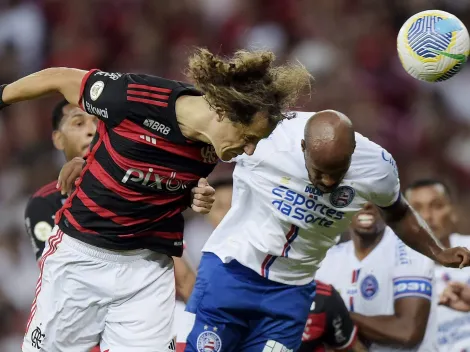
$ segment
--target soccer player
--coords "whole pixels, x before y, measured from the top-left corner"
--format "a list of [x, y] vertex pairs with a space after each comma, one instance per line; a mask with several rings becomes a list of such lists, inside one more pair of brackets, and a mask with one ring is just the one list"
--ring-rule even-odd
[[332, 349], [336, 351], [338, 350], [356, 352], [366, 352], [367, 348], [357, 339], [357, 328], [351, 318], [349, 312], [340, 295], [332, 286], [316, 280], [316, 292], [312, 306], [310, 310], [304, 332], [302, 336], [302, 344], [297, 352], [324, 352]]
[[443, 265], [457, 267], [467, 266], [470, 262], [470, 252], [463, 248], [443, 249], [401, 195], [397, 168], [393, 159], [387, 151], [354, 131], [350, 120], [339, 112], [328, 110], [317, 113], [297, 113], [297, 117], [282, 122], [268, 139], [260, 142], [255, 153], [238, 157], [234, 173], [234, 190], [231, 208], [205, 245], [193, 292], [186, 309], [195, 314], [195, 324], [188, 338], [186, 351], [200, 351], [207, 345], [215, 351], [290, 351], [299, 349], [302, 334], [315, 291], [314, 274], [327, 250], [334, 245], [336, 236], [347, 229], [352, 218], [368, 201], [383, 208], [389, 225], [406, 244]]
[[[438, 179], [418, 179], [407, 187], [404, 193], [408, 201], [426, 222], [445, 247], [461, 246], [470, 247], [470, 237], [456, 233], [458, 217], [453, 198], [447, 185]], [[465, 313], [449, 308], [455, 306], [443, 298], [445, 304], [438, 306], [436, 315], [438, 328], [437, 340], [440, 352], [458, 352], [470, 350], [470, 313]], [[470, 283], [470, 269], [459, 270], [445, 267], [436, 262], [435, 275], [437, 295], [453, 292], [463, 286]]]
[[384, 222], [378, 208], [369, 202], [353, 218], [350, 230], [351, 240], [337, 245], [330, 249], [316, 274], [316, 278], [333, 285], [341, 294], [351, 313], [351, 317], [358, 326], [360, 336], [370, 343], [369, 351], [419, 351], [428, 352], [437, 351], [435, 318], [438, 299], [433, 299], [433, 287], [434, 265], [432, 260], [412, 250], [403, 243]]
[[[200, 48], [190, 59], [188, 73], [196, 86], [143, 74], [108, 73], [97, 70], [85, 71], [67, 68], [49, 68], [3, 86], [0, 92], [0, 108], [19, 101], [34, 99], [49, 93], [59, 92], [71, 103], [79, 104], [88, 113], [100, 118], [83, 171], [75, 189], [56, 216], [56, 226], [40, 261], [41, 272], [23, 346], [23, 351], [84, 351], [100, 342], [101, 350], [120, 351], [166, 351], [174, 348], [172, 324], [175, 301], [175, 284], [172, 256], [181, 256], [183, 248], [183, 211], [189, 206], [191, 191], [200, 178], [207, 177], [219, 159], [228, 160], [242, 153], [252, 154], [259, 140], [268, 136], [283, 117], [283, 111], [295, 103], [301, 90], [309, 85], [310, 74], [300, 65], [273, 66], [274, 56], [271, 52], [237, 52], [233, 58], [224, 59]], [[200, 206], [209, 195], [201, 194], [192, 201]]]

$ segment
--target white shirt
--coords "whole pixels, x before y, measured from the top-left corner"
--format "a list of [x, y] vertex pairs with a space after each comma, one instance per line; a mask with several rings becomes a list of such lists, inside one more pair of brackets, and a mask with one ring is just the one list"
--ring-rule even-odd
[[349, 241], [335, 246], [329, 250], [315, 278], [333, 285], [340, 293], [344, 301], [350, 310], [367, 316], [394, 315], [394, 301], [401, 298], [410, 297], [417, 297], [432, 300], [431, 309], [425, 336], [422, 343], [414, 349], [396, 348], [372, 344], [368, 351], [373, 352], [398, 351], [415, 351], [426, 352], [437, 351], [437, 345], [435, 339], [437, 327], [436, 322], [437, 294], [433, 294], [433, 277], [434, 265], [433, 261], [406, 246], [393, 232], [390, 228], [387, 228], [382, 239], [367, 257], [360, 262], [355, 254], [353, 241]]
[[[437, 313], [438, 330], [437, 335], [437, 339], [440, 352], [461, 352], [470, 351], [470, 313], [461, 312], [442, 306], [438, 306]], [[438, 295], [442, 294], [449, 281], [457, 281], [466, 283], [470, 285], [470, 268], [458, 269], [444, 267], [436, 265], [435, 273], [436, 281], [436, 290]], [[458, 234], [452, 234], [449, 239], [451, 247], [461, 246], [470, 248], [470, 236], [465, 236]]]
[[302, 285], [311, 281], [318, 266], [329, 248], [334, 245], [336, 236], [348, 228], [353, 215], [369, 200], [382, 207], [390, 206], [398, 199], [400, 186], [397, 169], [391, 155], [381, 147], [356, 132], [356, 148], [352, 158], [351, 166], [338, 188], [330, 194], [323, 194], [310, 183], [305, 165], [304, 157], [301, 147], [306, 121], [315, 113], [297, 113], [297, 117], [283, 122], [277, 127], [269, 138], [259, 143], [254, 155], [239, 157], [233, 174], [234, 184], [232, 207], [204, 246], [203, 251], [215, 253], [224, 263], [234, 259], [268, 279], [282, 283], [296, 285]]

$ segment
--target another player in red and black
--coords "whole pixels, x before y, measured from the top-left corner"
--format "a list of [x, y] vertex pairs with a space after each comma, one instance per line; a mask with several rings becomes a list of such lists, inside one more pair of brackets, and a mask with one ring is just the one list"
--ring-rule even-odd
[[350, 317], [349, 312], [340, 295], [332, 286], [316, 280], [317, 288], [314, 303], [308, 317], [307, 323], [303, 334], [301, 347], [297, 352], [315, 352], [338, 351], [367, 352], [367, 348], [357, 339], [357, 329], [354, 323]]
[[[189, 73], [198, 89], [183, 83], [147, 75], [111, 73], [60, 68], [47, 69], [2, 87], [0, 107], [19, 101], [32, 99], [51, 92], [61, 92], [70, 103], [80, 102], [85, 111], [98, 117], [100, 121], [84, 168], [75, 190], [57, 215], [58, 230], [50, 238], [41, 262], [41, 275], [22, 351], [32, 351], [31, 334], [39, 331], [43, 334], [42, 347], [46, 350], [84, 351], [100, 340], [102, 350], [165, 351], [173, 345], [171, 329], [174, 304], [174, 277], [171, 256], [180, 256], [182, 251], [183, 219], [181, 213], [190, 203], [191, 188], [210, 173], [219, 159], [228, 160], [242, 153], [252, 154], [259, 140], [268, 136], [287, 110], [295, 103], [301, 89], [309, 85], [310, 75], [302, 66], [273, 67], [274, 54], [267, 52], [238, 52], [231, 61], [218, 58], [206, 50], [198, 50], [190, 60]], [[201, 206], [211, 196], [203, 193], [194, 198], [194, 206]], [[203, 180], [199, 188], [209, 188]], [[55, 280], [41, 280], [47, 276]], [[64, 316], [68, 324], [64, 327]]]

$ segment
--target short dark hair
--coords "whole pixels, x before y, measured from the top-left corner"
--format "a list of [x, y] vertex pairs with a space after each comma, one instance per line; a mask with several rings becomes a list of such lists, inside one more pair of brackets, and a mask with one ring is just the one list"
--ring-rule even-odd
[[52, 115], [52, 127], [53, 131], [54, 131], [58, 130], [62, 119], [64, 115], [63, 112], [63, 108], [70, 103], [66, 100], [64, 99], [57, 103], [53, 110]]
[[408, 191], [424, 187], [436, 186], [439, 185], [443, 187], [446, 195], [450, 198], [451, 198], [451, 193], [450, 189], [446, 183], [442, 181], [441, 180], [428, 178], [429, 179], [418, 179], [414, 181], [406, 187], [404, 192], [405, 196]]

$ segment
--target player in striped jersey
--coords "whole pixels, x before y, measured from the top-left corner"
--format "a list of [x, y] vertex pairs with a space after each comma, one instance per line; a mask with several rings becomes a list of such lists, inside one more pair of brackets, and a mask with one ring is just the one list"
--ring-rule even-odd
[[41, 259], [41, 272], [22, 351], [34, 351], [38, 348], [48, 351], [83, 351], [100, 341], [102, 350], [119, 351], [166, 351], [174, 347], [172, 324], [175, 302], [173, 261], [170, 256], [182, 256], [184, 220], [181, 213], [190, 205], [191, 188], [199, 186], [207, 191], [193, 201], [200, 206], [212, 199], [212, 188], [198, 180], [209, 175], [219, 158], [227, 160], [244, 153], [252, 154], [259, 140], [268, 136], [283, 116], [283, 111], [295, 103], [300, 91], [310, 83], [310, 74], [300, 65], [273, 67], [274, 55], [269, 52], [238, 52], [232, 59], [222, 59], [201, 48], [191, 57], [188, 71], [196, 86], [144, 74], [109, 73], [96, 70], [87, 71], [65, 68], [49, 68], [2, 87], [0, 108], [19, 101], [33, 99], [52, 92], [60, 92], [70, 103], [79, 103], [84, 110], [100, 119], [83, 171], [74, 191], [56, 216], [56, 228]]

